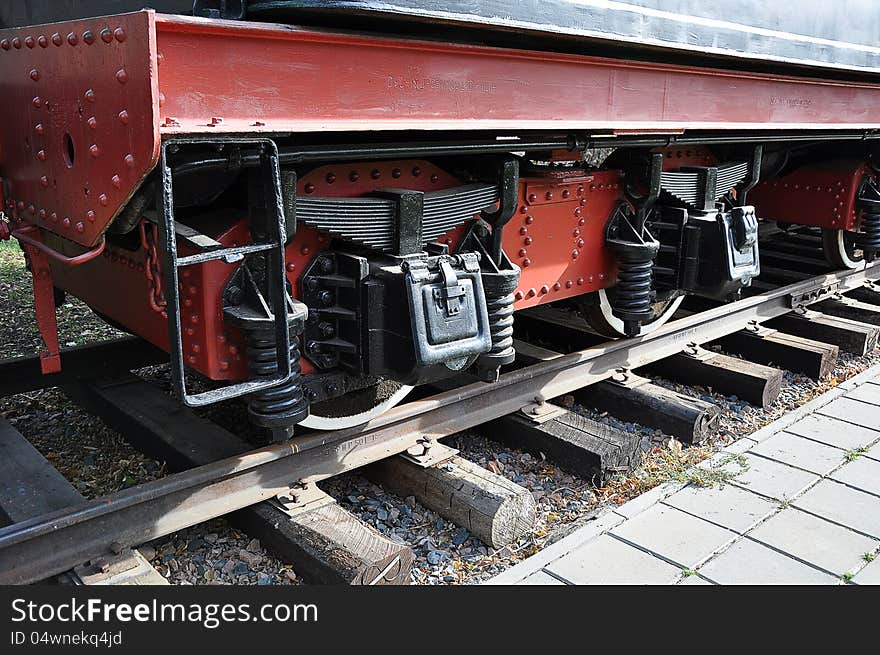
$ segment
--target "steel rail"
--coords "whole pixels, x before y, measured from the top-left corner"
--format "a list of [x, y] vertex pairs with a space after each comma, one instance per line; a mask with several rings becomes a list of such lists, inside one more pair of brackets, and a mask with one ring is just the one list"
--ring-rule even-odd
[[704, 343], [788, 312], [806, 296], [809, 303], [821, 300], [832, 292], [856, 288], [868, 280], [880, 279], [880, 262], [858, 270], [843, 271], [817, 277], [670, 322], [658, 331], [643, 337], [606, 343], [506, 373], [494, 384], [476, 383], [403, 405], [361, 427], [325, 433], [308, 433], [289, 442], [264, 448], [176, 474], [76, 506], [0, 529], [0, 584], [30, 583], [67, 570], [87, 560], [98, 558], [274, 497], [306, 482], [316, 482], [402, 452], [420, 442], [441, 438], [519, 410], [532, 401], [556, 397], [610, 377], [620, 368], [635, 368], [679, 352], [690, 343]]

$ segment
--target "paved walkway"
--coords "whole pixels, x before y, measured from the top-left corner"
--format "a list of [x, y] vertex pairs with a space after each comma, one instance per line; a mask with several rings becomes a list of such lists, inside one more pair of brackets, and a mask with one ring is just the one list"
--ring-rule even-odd
[[710, 458], [700, 468], [737, 474], [731, 481], [709, 488], [669, 482], [599, 517], [591, 523], [487, 582], [492, 584], [880, 584], [880, 367], [873, 367]]

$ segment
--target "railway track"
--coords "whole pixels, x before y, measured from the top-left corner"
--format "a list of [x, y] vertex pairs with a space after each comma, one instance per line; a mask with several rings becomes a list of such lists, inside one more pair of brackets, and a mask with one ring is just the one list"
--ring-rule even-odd
[[[30, 583], [80, 568], [85, 563], [111, 577], [119, 560], [131, 556], [131, 547], [237, 510], [240, 522], [317, 581], [372, 584], [407, 582], [413, 553], [365, 526], [318, 490], [315, 483], [378, 462], [372, 474], [396, 493], [413, 493], [488, 543], [499, 546], [528, 530], [535, 503], [512, 484], [459, 458], [440, 441], [451, 434], [500, 420], [511, 445], [546, 453], [551, 460], [586, 477], [636, 464], [636, 447], [625, 433], [599, 426], [546, 401], [570, 394], [623, 418], [627, 407], [635, 407], [643, 420], [665, 421], [663, 430], [697, 442], [713, 429], [712, 412], [698, 403], [689, 404], [631, 372], [649, 365], [689, 383], [727, 385], [755, 404], [770, 402], [782, 376], [771, 364], [819, 377], [825, 374], [840, 349], [863, 354], [875, 347], [880, 319], [880, 294], [873, 285], [880, 277], [878, 263], [860, 269], [822, 273], [792, 282], [795, 272], [771, 266], [757, 284], [755, 294], [723, 307], [684, 306], [675, 319], [651, 334], [631, 340], [598, 343], [552, 312], [524, 314], [530, 342], [520, 344], [519, 367], [504, 373], [496, 384], [474, 383], [442, 391], [401, 405], [360, 428], [303, 434], [288, 443], [255, 449], [223, 428], [176, 406], [164, 392], [125, 371], [160, 360], [151, 348], [138, 341], [100, 345], [64, 355], [64, 373], [42, 378], [36, 358], [0, 361], [0, 392], [8, 394], [56, 385], [123, 434], [139, 449], [167, 460], [176, 473], [93, 501], [35, 504], [32, 513], [20, 512], [12, 524], [0, 529], [0, 583]], [[23, 482], [38, 497], [48, 469], [39, 466]], [[741, 355], [744, 359], [725, 358], [700, 346], [720, 340], [725, 351]], [[104, 371], [86, 370], [77, 361], [109, 361]], [[0, 432], [6, 444], [16, 433], [7, 423]], [[558, 352], [552, 344], [578, 344], [572, 352]]]

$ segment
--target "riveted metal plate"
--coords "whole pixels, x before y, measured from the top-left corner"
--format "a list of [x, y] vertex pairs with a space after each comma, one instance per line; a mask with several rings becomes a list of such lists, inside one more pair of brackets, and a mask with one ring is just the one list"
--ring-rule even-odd
[[4, 84], [4, 97], [0, 107], [0, 173], [8, 181], [6, 207], [16, 217], [38, 225], [88, 247], [99, 242], [103, 232], [157, 160], [159, 140], [158, 125], [159, 97], [156, 79], [156, 54], [153, 12], [145, 12], [0, 31], [0, 77]]

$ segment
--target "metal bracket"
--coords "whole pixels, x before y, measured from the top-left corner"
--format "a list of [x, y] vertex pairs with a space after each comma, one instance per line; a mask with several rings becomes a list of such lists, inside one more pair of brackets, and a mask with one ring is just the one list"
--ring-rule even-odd
[[607, 381], [622, 387], [631, 389], [641, 386], [650, 382], [649, 379], [633, 374], [629, 369], [617, 369], [613, 375]]
[[839, 290], [840, 283], [835, 281], [823, 286], [806, 292], [790, 294], [788, 298], [789, 306], [793, 308], [803, 305], [810, 304], [826, 299]]
[[416, 445], [411, 447], [405, 452], [400, 454], [401, 457], [424, 468], [428, 468], [449, 461], [460, 452], [456, 449], [452, 448], [441, 443], [435, 439], [423, 438]]
[[716, 353], [701, 347], [700, 345], [695, 342], [689, 342], [686, 347], [682, 352], [683, 355], [691, 359], [702, 361], [706, 361], [716, 356]]
[[273, 505], [292, 518], [301, 514], [336, 502], [333, 498], [318, 488], [315, 483], [297, 483], [286, 493], [280, 494], [270, 501]]
[[121, 584], [127, 580], [154, 573], [151, 565], [137, 550], [132, 548], [115, 555], [104, 557], [88, 562], [73, 569], [73, 584], [92, 585], [100, 585]]
[[568, 410], [562, 407], [542, 401], [529, 404], [520, 409], [520, 413], [530, 421], [536, 424], [542, 424], [565, 414]]
[[778, 331], [759, 324], [756, 320], [752, 320], [744, 327], [745, 331], [755, 334], [758, 336], [765, 337]]

